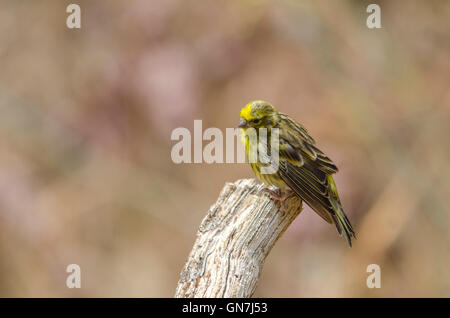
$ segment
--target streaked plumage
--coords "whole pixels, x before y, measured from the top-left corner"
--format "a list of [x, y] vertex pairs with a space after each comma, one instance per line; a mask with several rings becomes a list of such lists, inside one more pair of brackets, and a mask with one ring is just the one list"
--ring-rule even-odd
[[250, 145], [249, 138], [245, 134], [246, 129], [250, 127], [255, 128], [257, 133], [259, 128], [267, 128], [268, 134], [267, 143], [259, 143], [259, 147], [266, 147], [270, 155], [270, 144], [271, 128], [279, 128], [279, 170], [273, 174], [261, 174], [262, 162], [251, 163], [252, 169], [256, 176], [265, 183], [276, 187], [283, 191], [291, 190], [310, 206], [313, 210], [329, 223], [334, 223], [340, 235], [344, 235], [349, 245], [351, 246], [351, 237], [355, 238], [355, 234], [351, 225], [342, 208], [335, 183], [332, 176], [338, 169], [330, 159], [320, 150], [316, 147], [314, 139], [310, 136], [305, 128], [287, 115], [276, 111], [273, 106], [264, 101], [253, 101], [245, 106], [241, 111], [240, 116], [241, 120], [239, 126], [244, 131], [243, 140], [248, 157]]

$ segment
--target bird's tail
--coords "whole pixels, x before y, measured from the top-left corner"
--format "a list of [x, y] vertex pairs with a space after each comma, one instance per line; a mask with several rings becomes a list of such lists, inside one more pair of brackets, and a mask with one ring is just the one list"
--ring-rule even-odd
[[329, 174], [328, 179], [332, 194], [334, 194], [330, 199], [335, 214], [332, 215], [332, 217], [338, 232], [340, 235], [344, 235], [350, 247], [353, 245], [351, 241], [352, 237], [356, 239], [356, 235], [353, 229], [351, 224], [342, 208], [339, 197], [337, 193], [337, 189], [333, 179]]
[[352, 246], [351, 240], [353, 236], [356, 240], [356, 236], [351, 224], [341, 206], [339, 202], [333, 202], [333, 208], [335, 212], [335, 215], [333, 215], [333, 219], [336, 227], [340, 235], [344, 235], [350, 247]]

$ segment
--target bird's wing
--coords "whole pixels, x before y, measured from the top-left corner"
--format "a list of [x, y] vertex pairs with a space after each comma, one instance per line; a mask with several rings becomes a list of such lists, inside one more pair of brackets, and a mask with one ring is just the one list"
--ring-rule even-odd
[[[280, 113], [280, 140], [283, 140], [291, 145], [291, 147], [303, 157], [306, 157], [312, 161], [314, 166], [315, 167], [329, 174], [337, 173], [338, 169], [331, 159], [326, 156], [323, 152], [316, 147], [314, 139], [310, 136], [305, 128], [287, 115]], [[280, 143], [280, 150], [281, 148], [281, 141]]]
[[352, 227], [342, 208], [332, 174], [338, 171], [337, 167], [334, 164], [327, 156], [314, 145], [314, 140], [309, 135], [304, 127], [297, 123], [286, 115], [282, 115], [284, 120], [281, 121], [280, 133], [279, 140], [279, 168], [278, 173], [281, 179], [303, 200], [320, 216], [329, 223], [334, 223], [340, 235], [344, 235], [349, 245], [351, 246], [351, 238], [356, 237]]
[[334, 213], [333, 206], [331, 202], [328, 175], [336, 172], [337, 168], [329, 158], [314, 145], [315, 141], [308, 133], [305, 128], [286, 115], [280, 114], [281, 119], [280, 123], [285, 126], [279, 127], [279, 156], [280, 160], [279, 169], [279, 174], [286, 184], [325, 220], [329, 223], [332, 223]]
[[288, 186], [328, 223], [332, 223], [334, 211], [330, 199], [329, 186], [327, 176], [323, 171], [312, 166], [310, 160], [305, 160], [301, 166], [293, 164], [287, 160], [280, 160], [279, 169], [279, 175]]

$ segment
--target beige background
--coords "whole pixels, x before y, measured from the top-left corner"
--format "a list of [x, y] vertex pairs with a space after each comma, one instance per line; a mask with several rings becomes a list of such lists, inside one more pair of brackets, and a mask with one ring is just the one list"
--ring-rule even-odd
[[[369, 30], [366, 26], [366, 1], [184, 1], [180, 0], [124, 1], [78, 1], [82, 9], [82, 29], [72, 31], [65, 26], [67, 1], [1, 1], [0, 12], [0, 296], [99, 296], [172, 297], [181, 269], [195, 239], [197, 227], [225, 182], [253, 176], [250, 167], [244, 164], [172, 164], [170, 132], [177, 127], [193, 128], [193, 119], [203, 119], [203, 127], [236, 127], [241, 106], [253, 99], [266, 99], [304, 124], [315, 138], [319, 147], [331, 157], [341, 170], [335, 177], [344, 206], [359, 237], [351, 250], [333, 228], [307, 208], [279, 241], [268, 258], [255, 297], [379, 296], [450, 296], [449, 202], [450, 120], [450, 1], [380, 1], [383, 29]], [[82, 288], [77, 290], [65, 288], [65, 267], [74, 262], [82, 268]], [[373, 290], [366, 287], [366, 265], [378, 263], [382, 270], [382, 289]]]

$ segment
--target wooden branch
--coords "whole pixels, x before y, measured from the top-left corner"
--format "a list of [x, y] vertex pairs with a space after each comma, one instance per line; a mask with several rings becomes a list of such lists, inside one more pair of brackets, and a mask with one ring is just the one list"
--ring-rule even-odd
[[275, 243], [300, 212], [302, 208], [301, 200], [295, 195], [285, 201], [285, 209], [281, 208], [279, 203], [275, 203], [263, 190], [264, 186], [253, 179], [243, 179], [233, 183], [227, 183], [222, 190], [216, 203], [212, 206], [200, 225], [195, 243], [181, 274], [176, 291], [175, 297], [252, 297], [265, 260]]

